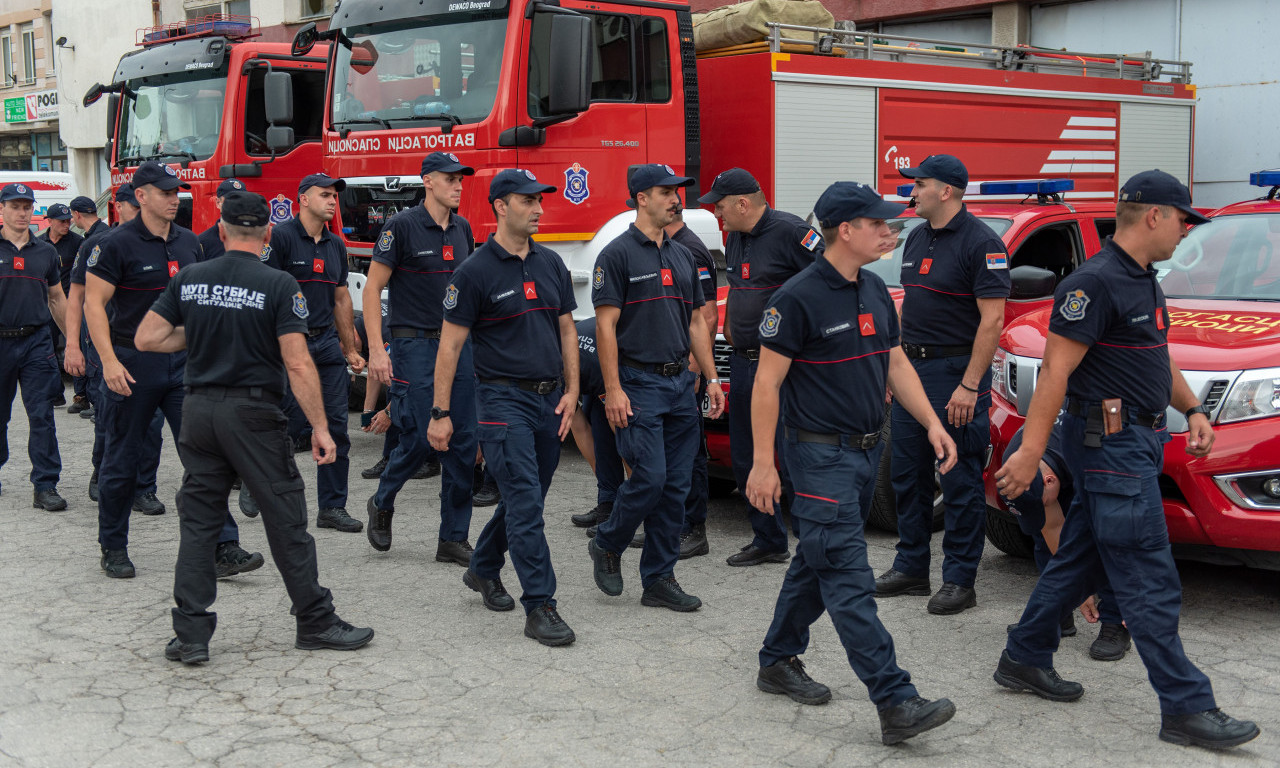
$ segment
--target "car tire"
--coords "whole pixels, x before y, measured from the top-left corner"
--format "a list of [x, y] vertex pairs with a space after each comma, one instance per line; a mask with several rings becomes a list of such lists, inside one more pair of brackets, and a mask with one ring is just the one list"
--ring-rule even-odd
[[713, 476], [708, 476], [708, 493], [710, 498], [725, 498], [731, 495], [737, 488], [736, 482], [730, 478], [724, 478]]
[[1008, 555], [1024, 559], [1032, 559], [1034, 554], [1034, 543], [1031, 537], [1023, 532], [1014, 516], [1008, 511], [988, 506], [987, 511], [985, 529], [988, 541], [999, 550]]
[[[886, 406], [886, 416], [881, 428], [881, 441], [884, 445], [878, 469], [873, 501], [868, 520], [869, 526], [894, 534], [898, 534], [898, 519], [896, 505], [896, 496], [893, 490], [890, 465], [892, 452], [891, 439], [891, 428], [888, 416], [889, 410]], [[939, 531], [943, 529], [945, 521], [945, 506], [943, 502], [940, 486], [935, 475], [932, 531]]]

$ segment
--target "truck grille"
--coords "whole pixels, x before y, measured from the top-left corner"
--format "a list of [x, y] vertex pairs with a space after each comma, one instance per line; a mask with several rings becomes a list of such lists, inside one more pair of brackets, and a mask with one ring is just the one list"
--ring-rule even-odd
[[384, 188], [367, 185], [349, 184], [338, 196], [343, 230], [348, 241], [372, 243], [376, 240], [383, 226], [395, 213], [421, 204], [424, 197], [423, 187], [407, 185], [395, 191], [388, 191]]
[[730, 368], [729, 359], [731, 351], [731, 346], [725, 341], [717, 340], [714, 345], [713, 354], [718, 378], [728, 381], [730, 373]]

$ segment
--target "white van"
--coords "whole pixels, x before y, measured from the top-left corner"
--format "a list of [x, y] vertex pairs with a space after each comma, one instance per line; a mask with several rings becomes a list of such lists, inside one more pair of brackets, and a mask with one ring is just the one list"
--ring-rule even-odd
[[56, 203], [68, 204], [76, 195], [72, 174], [64, 172], [36, 171], [0, 171], [0, 187], [13, 183], [21, 183], [27, 186], [33, 191], [36, 201], [33, 209], [32, 224], [43, 230], [46, 226], [45, 214], [49, 205]]

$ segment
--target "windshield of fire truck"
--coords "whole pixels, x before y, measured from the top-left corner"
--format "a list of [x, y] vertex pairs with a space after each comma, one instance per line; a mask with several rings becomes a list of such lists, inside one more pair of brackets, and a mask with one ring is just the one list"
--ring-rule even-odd
[[1280, 301], [1280, 212], [1224, 215], [1191, 229], [1175, 251], [1171, 259], [1155, 264], [1162, 289], [1167, 297], [1209, 299]]
[[[912, 230], [924, 223], [924, 219], [916, 216], [907, 216], [901, 218], [888, 220], [889, 227], [897, 232], [898, 238], [894, 250], [883, 254], [879, 260], [864, 267], [875, 273], [891, 286], [901, 286], [901, 268], [903, 251], [907, 237]], [[989, 226], [998, 236], [1002, 236], [1014, 224], [1011, 219], [984, 217], [978, 219]]]
[[226, 69], [219, 72], [206, 70], [190, 74], [181, 73], [152, 76], [126, 82], [119, 128], [117, 163], [121, 165], [136, 165], [146, 160], [205, 160], [213, 154], [218, 142], [226, 85]]
[[468, 16], [460, 20], [425, 25], [421, 20], [346, 29], [337, 51], [333, 81], [332, 122], [336, 127], [357, 131], [420, 125], [460, 124], [481, 122], [491, 113], [498, 91], [506, 22], [505, 12], [489, 16]]

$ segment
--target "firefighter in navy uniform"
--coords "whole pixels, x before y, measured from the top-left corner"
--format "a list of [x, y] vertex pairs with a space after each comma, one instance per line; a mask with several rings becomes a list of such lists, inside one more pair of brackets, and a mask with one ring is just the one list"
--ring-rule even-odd
[[[926, 605], [930, 614], [953, 615], [976, 605], [975, 579], [985, 540], [985, 504], [982, 472], [989, 444], [990, 368], [1004, 320], [1004, 303], [1010, 291], [1007, 250], [993, 230], [966, 209], [963, 200], [969, 174], [960, 160], [948, 155], [931, 155], [917, 168], [899, 169], [902, 176], [916, 180], [912, 195], [923, 223], [908, 235], [903, 252], [901, 274], [904, 296], [901, 312], [903, 346], [940, 417], [958, 446], [957, 468], [940, 480], [945, 509], [942, 574], [944, 583]], [[932, 452], [919, 423], [896, 402], [891, 409], [891, 467], [900, 538], [893, 566], [876, 580], [876, 596], [929, 595], [935, 473]]]
[[[93, 200], [85, 196], [76, 196], [68, 205], [71, 215], [71, 221], [83, 234], [75, 256], [65, 289], [68, 305], [68, 311], [65, 322], [68, 335], [64, 355], [64, 367], [73, 377], [74, 399], [67, 412], [77, 414], [91, 411], [96, 392], [92, 391], [89, 378], [84, 370], [84, 349], [87, 345], [87, 336], [82, 320], [83, 296], [83, 262], [79, 255], [83, 243], [93, 236], [110, 229], [108, 225], [98, 217], [97, 208]], [[78, 268], [80, 273], [79, 294], [78, 300], [73, 301], [72, 277]]]
[[780, 591], [772, 622], [761, 649], [757, 688], [809, 705], [828, 702], [831, 690], [809, 677], [798, 657], [807, 649], [810, 626], [826, 611], [831, 616], [850, 663], [878, 709], [883, 743], [892, 745], [949, 721], [956, 709], [948, 699], [930, 701], [919, 696], [907, 672], [898, 666], [892, 638], [876, 614], [873, 573], [868, 565], [864, 530], [880, 458], [877, 452], [886, 384], [906, 410], [920, 420], [943, 473], [955, 464], [955, 445], [933, 411], [922, 386], [899, 344], [899, 327], [894, 305], [882, 278], [862, 268], [893, 248], [894, 234], [884, 220], [900, 215], [906, 206], [884, 202], [868, 185], [839, 181], [827, 188], [814, 206], [826, 245], [824, 254], [774, 292], [758, 326], [761, 349], [752, 402], [755, 454], [745, 496], [763, 514], [773, 514], [782, 492], [772, 438], [781, 412], [783, 439], [781, 457], [790, 475], [795, 499], [790, 511], [798, 536], [797, 548]]
[[444, 298], [444, 324], [435, 370], [434, 402], [428, 434], [435, 450], [447, 452], [452, 431], [450, 383], [465, 340], [472, 336], [477, 380], [477, 438], [503, 497], [479, 536], [463, 583], [481, 594], [485, 607], [502, 612], [514, 607], [499, 578], [508, 551], [522, 589], [521, 602], [526, 612], [525, 635], [547, 646], [569, 645], [576, 635], [558, 614], [555, 597], [556, 580], [544, 531], [543, 506], [578, 400], [578, 339], [571, 313], [576, 307], [570, 274], [558, 254], [532, 240], [542, 213], [542, 194], [557, 191], [524, 169], [507, 169], [495, 174], [487, 194], [497, 221], [497, 232], [454, 272]]
[[167, 659], [192, 664], [206, 661], [217, 617], [209, 608], [216, 596], [215, 552], [225, 518], [229, 492], [237, 475], [252, 489], [259, 502], [272, 556], [284, 581], [297, 621], [296, 648], [353, 650], [370, 642], [374, 630], [350, 626], [335, 615], [329, 590], [319, 585], [315, 542], [306, 530], [308, 517], [303, 480], [297, 468], [279, 402], [287, 379], [313, 427], [312, 455], [319, 464], [332, 463], [337, 451], [328, 429], [317, 373], [306, 345], [308, 306], [296, 280], [259, 262], [268, 233], [269, 208], [258, 194], [237, 191], [226, 195], [220, 218], [225, 257], [183, 269], [155, 301], [136, 332], [136, 347], [143, 352], [174, 354], [186, 349], [184, 417], [178, 443], [185, 470], [179, 501], [181, 540], [175, 569], [173, 623], [176, 636], [164, 650]]
[[[55, 203], [48, 206], [45, 215], [49, 226], [36, 238], [50, 245], [57, 251], [60, 274], [60, 282], [64, 296], [68, 295], [70, 277], [78, 248], [83, 240], [82, 236], [70, 231], [72, 214], [68, 206], [61, 203]], [[51, 320], [48, 327], [51, 334], [56, 352], [61, 334], [60, 327]], [[65, 404], [65, 397], [62, 388], [58, 387], [54, 394], [54, 405], [57, 407]], [[75, 390], [75, 396], [82, 396], [83, 382], [78, 382], [79, 389]]]
[[[366, 535], [376, 551], [388, 551], [391, 545], [395, 497], [407, 481], [421, 468], [431, 449], [426, 436], [433, 400], [435, 358], [438, 350], [444, 298], [450, 275], [470, 254], [475, 243], [470, 224], [455, 212], [461, 202], [462, 180], [475, 172], [451, 153], [435, 152], [425, 156], [420, 169], [425, 192], [423, 205], [398, 212], [384, 227], [375, 245], [362, 298], [365, 317], [380, 317], [382, 288], [388, 287], [391, 337], [390, 356], [385, 349], [379, 324], [367, 324], [370, 375], [389, 387], [388, 398], [392, 416], [401, 438], [379, 480], [378, 488], [367, 504], [369, 519]], [[453, 433], [449, 452], [441, 456], [442, 477], [439, 533], [436, 560], [469, 567], [472, 550], [469, 540], [475, 460], [475, 381], [470, 342], [461, 351], [453, 384], [451, 402]]]
[[[348, 261], [345, 245], [327, 227], [337, 211], [337, 196], [346, 186], [344, 181], [319, 173], [306, 176], [298, 185], [299, 215], [275, 227], [271, 235], [267, 264], [290, 273], [300, 284], [309, 307], [307, 345], [320, 376], [324, 405], [329, 421], [329, 432], [337, 447], [337, 458], [317, 468], [318, 527], [350, 532], [363, 531], [363, 523], [349, 516], [346, 510], [348, 483], [350, 441], [347, 428], [350, 379], [348, 363], [357, 374], [364, 369], [364, 360], [357, 350], [352, 301], [347, 287]], [[290, 420], [291, 434], [299, 434], [305, 420], [292, 396], [287, 394], [283, 408]]]
[[60, 283], [59, 257], [53, 247], [31, 236], [29, 226], [35, 199], [30, 187], [17, 182], [0, 188], [0, 215], [4, 223], [0, 237], [0, 402], [4, 402], [0, 432], [0, 468], [9, 458], [7, 429], [17, 388], [20, 384], [29, 425], [28, 452], [32, 467], [30, 477], [34, 488], [33, 507], [50, 511], [66, 510], [67, 503], [56, 491], [61, 469], [53, 411], [54, 396], [62, 384], [51, 335], [46, 329], [51, 322], [62, 328], [66, 301]]
[[[102, 387], [97, 419], [103, 426], [105, 440], [99, 483], [99, 541], [102, 552], [100, 566], [110, 578], [133, 578], [136, 570], [127, 553], [129, 517], [147, 436], [157, 409], [162, 411], [176, 440], [181, 431], [182, 381], [185, 352], [158, 353], [137, 351], [133, 336], [151, 304], [181, 267], [198, 262], [201, 250], [195, 234], [173, 222], [178, 210], [178, 188], [189, 188], [169, 166], [150, 161], [140, 165], [133, 176], [133, 193], [139, 204], [139, 215], [93, 247], [86, 262], [85, 318], [102, 367]], [[227, 511], [217, 554], [219, 575], [226, 576], [259, 568], [265, 561], [260, 553], [249, 553], [240, 548], [237, 524]]]
[[[753, 383], [759, 354], [759, 326], [761, 314], [776, 288], [810, 264], [823, 248], [821, 237], [797, 216], [770, 208], [758, 183], [745, 169], [733, 168], [718, 174], [709, 192], [698, 198], [701, 204], [713, 204], [727, 234], [725, 246], [726, 272], [729, 290], [726, 298], [724, 332], [733, 349], [730, 358], [730, 387], [728, 398], [731, 462], [738, 487], [743, 489], [752, 465], [754, 431], [750, 416]], [[750, 514], [754, 540], [726, 560], [729, 565], [739, 567], [784, 562], [790, 557], [787, 534], [780, 514], [766, 515], [752, 508]]]
[[[664, 231], [681, 209], [678, 188], [693, 184], [693, 179], [676, 175], [669, 165], [651, 164], [632, 167], [627, 188], [638, 212], [635, 223], [604, 247], [595, 264], [592, 295], [597, 317], [597, 348], [606, 391], [605, 410], [616, 435], [618, 451], [633, 472], [620, 488], [610, 518], [601, 524], [588, 546], [597, 587], [615, 597], [623, 592], [620, 557], [642, 522], [646, 531], [639, 569], [644, 589], [641, 604], [681, 611], [698, 610], [701, 600], [684, 592], [674, 575], [701, 418], [693, 398], [694, 374], [688, 369], [690, 351], [703, 370], [714, 370], [710, 338], [698, 309], [704, 303], [693, 256], [685, 247], [673, 242]], [[709, 382], [710, 418], [723, 410], [723, 393], [717, 381]]]
[[1061, 614], [1086, 599], [1096, 572], [1104, 570], [1160, 703], [1162, 741], [1225, 749], [1256, 738], [1260, 731], [1254, 722], [1236, 720], [1217, 708], [1210, 681], [1186, 656], [1178, 632], [1182, 588], [1171, 553], [1159, 480], [1168, 433], [1164, 414], [1170, 405], [1188, 414], [1187, 454], [1205, 458], [1215, 441], [1206, 406], [1200, 405], [1168, 351], [1169, 316], [1154, 264], [1170, 259], [1189, 225], [1208, 221], [1191, 207], [1189, 190], [1170, 174], [1155, 170], [1136, 174], [1122, 185], [1116, 210], [1116, 231], [1099, 252], [1063, 280], [1056, 290], [1043, 362], [1024, 428], [1023, 443], [996, 474], [996, 487], [1006, 497], [1017, 498], [1031, 485], [1064, 396], [1067, 400], [1061, 428], [1064, 459], [1078, 489], [1072, 511], [1066, 517], [1058, 550], [1041, 575], [1018, 625], [1010, 631], [994, 677], [1000, 685], [1055, 701], [1074, 701], [1084, 693], [1081, 684], [1063, 680], [1053, 668]]
[[[216, 223], [197, 236], [201, 247], [201, 261], [208, 260], [221, 256], [224, 252], [224, 247], [219, 235], [218, 224]], [[245, 190], [243, 182], [234, 178], [229, 178], [221, 181], [216, 189], [215, 198], [215, 206], [220, 213], [225, 196], [231, 192]]]

